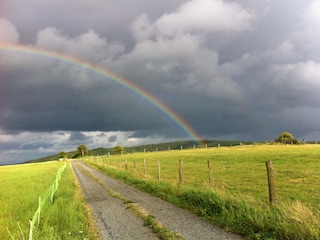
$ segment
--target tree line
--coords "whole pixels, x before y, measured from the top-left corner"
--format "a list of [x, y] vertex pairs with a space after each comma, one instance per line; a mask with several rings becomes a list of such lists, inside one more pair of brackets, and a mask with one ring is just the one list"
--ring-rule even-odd
[[[210, 147], [227, 146], [248, 145], [255, 144], [251, 141], [227, 140], [204, 140], [200, 143], [196, 141], [190, 140], [186, 140], [184, 141], [180, 141], [152, 144], [130, 147], [116, 146], [112, 148], [104, 148], [100, 147], [95, 149], [89, 150], [85, 144], [82, 144], [78, 146], [76, 151], [66, 152], [63, 151], [57, 154], [29, 161], [25, 163], [51, 161], [56, 159], [77, 158], [83, 156], [90, 155], [95, 156], [100, 155], [100, 156], [108, 154], [116, 154], [137, 152], [141, 152], [164, 151], [169, 150], [190, 149], [194, 147], [198, 148], [201, 147]], [[299, 144], [300, 142], [289, 132], [282, 132], [274, 141], [274, 143], [281, 144]], [[301, 142], [304, 143], [304, 140]]]

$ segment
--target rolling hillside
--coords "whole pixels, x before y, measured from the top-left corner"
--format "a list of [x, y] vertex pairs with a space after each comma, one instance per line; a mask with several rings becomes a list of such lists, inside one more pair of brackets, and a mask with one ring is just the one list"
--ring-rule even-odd
[[[253, 144], [253, 142], [233, 140], [203, 140], [202, 146], [198, 142], [194, 141], [179, 141], [162, 143], [154, 144], [143, 145], [139, 146], [129, 147], [124, 146], [125, 150], [124, 154], [125, 153], [140, 152], [146, 151], [148, 152], [159, 151], [174, 150], [178, 150], [182, 148], [185, 149], [189, 149], [194, 147], [198, 148], [201, 147], [217, 147], [220, 143], [220, 146], [233, 146], [243, 144], [247, 145], [249, 144]], [[95, 156], [99, 155], [101, 156], [109, 153], [113, 155], [113, 148], [104, 148], [100, 147], [95, 149], [88, 150], [88, 156]], [[62, 157], [58, 152], [57, 154], [37, 159], [31, 160], [24, 163], [44, 162], [49, 161], [56, 160]], [[76, 155], [76, 151], [66, 152], [67, 158], [74, 158]]]

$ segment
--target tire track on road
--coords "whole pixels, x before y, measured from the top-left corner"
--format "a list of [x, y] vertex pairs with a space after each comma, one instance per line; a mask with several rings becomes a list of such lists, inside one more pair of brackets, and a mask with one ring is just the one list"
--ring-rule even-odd
[[[149, 214], [155, 217], [156, 220], [162, 224], [165, 228], [169, 229], [173, 232], [181, 234], [186, 239], [200, 239], [239, 240], [243, 238], [238, 235], [228, 232], [221, 228], [203, 220], [199, 217], [191, 213], [172, 204], [150, 195], [112, 178], [96, 170], [89, 167], [81, 162], [79, 163], [83, 168], [104, 184], [109, 189], [114, 192], [119, 193], [122, 197], [138, 204], [139, 207], [143, 209]], [[136, 238], [127, 238], [131, 240]]]
[[102, 239], [122, 239], [126, 240], [131, 239], [159, 239], [157, 235], [148, 227], [144, 226], [144, 221], [131, 211], [129, 210], [127, 205], [123, 203], [121, 199], [113, 197], [100, 183], [91, 178], [86, 174], [73, 162], [72, 165], [74, 172], [78, 179], [87, 202], [91, 208], [101, 234]]

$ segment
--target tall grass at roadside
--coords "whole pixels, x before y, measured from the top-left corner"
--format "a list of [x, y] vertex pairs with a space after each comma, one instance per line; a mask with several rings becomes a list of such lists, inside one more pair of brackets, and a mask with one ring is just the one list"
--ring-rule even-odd
[[[320, 146], [316, 145], [307, 145], [303, 146], [254, 146], [190, 150], [132, 154], [125, 154], [121, 156], [105, 157], [97, 157], [95, 161], [90, 161], [90, 157], [86, 162], [111, 175], [148, 192], [172, 202], [232, 231], [244, 234], [249, 239], [320, 239], [319, 186], [320, 179], [318, 162]], [[276, 190], [278, 202], [277, 206], [272, 209], [269, 205], [265, 161], [269, 159], [273, 161], [276, 183]], [[214, 191], [209, 191], [207, 163], [210, 159], [214, 167]], [[177, 187], [178, 179], [178, 162], [180, 158], [184, 160], [183, 172], [185, 181], [183, 187]], [[161, 180], [157, 180], [157, 160], [161, 160]], [[147, 175], [145, 176], [143, 170], [143, 158], [147, 160]], [[126, 160], [128, 164], [128, 171], [124, 170]], [[136, 160], [136, 171], [132, 166]]]
[[[28, 239], [29, 229], [29, 219], [33, 217], [38, 205], [38, 196], [46, 197], [50, 198], [52, 183], [55, 179], [58, 169], [65, 163], [55, 162], [50, 163], [36, 164], [19, 165], [0, 167], [0, 179], [1, 183], [0, 196], [0, 206], [1, 210], [0, 217], [0, 239]], [[62, 175], [59, 187], [54, 196], [54, 204], [51, 203], [50, 199], [43, 204], [41, 212], [41, 218], [40, 225], [36, 227], [33, 235], [33, 239], [94, 239], [89, 232], [90, 225], [86, 209], [80, 193], [76, 185], [72, 171], [68, 165]]]

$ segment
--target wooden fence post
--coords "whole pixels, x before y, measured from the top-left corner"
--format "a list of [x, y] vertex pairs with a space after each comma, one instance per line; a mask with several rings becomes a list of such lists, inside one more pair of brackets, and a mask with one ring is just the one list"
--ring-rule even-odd
[[51, 198], [51, 203], [53, 203], [53, 198], [55, 187], [55, 183], [52, 184]]
[[208, 159], [209, 176], [209, 182], [210, 190], [213, 190], [214, 186], [214, 184], [213, 171], [211, 163]]
[[127, 158], [125, 162], [125, 168], [127, 172], [128, 170], [128, 163]]
[[179, 160], [179, 185], [182, 185], [183, 183], [183, 160]]
[[161, 177], [160, 174], [160, 161], [158, 159], [158, 179], [159, 181]]
[[41, 208], [41, 196], [39, 196], [38, 211], [37, 217], [38, 223], [37, 221], [37, 226], [39, 226], [40, 222]]
[[144, 167], [144, 177], [146, 174], [146, 159], [144, 157], [144, 163], [143, 161]]
[[29, 238], [29, 240], [32, 240], [33, 234], [33, 223], [31, 218], [29, 221], [30, 225]]
[[136, 160], [134, 160], [134, 170], [136, 173]]
[[269, 199], [271, 206], [275, 206], [276, 204], [275, 186], [274, 179], [274, 174], [272, 162], [273, 161], [270, 160], [266, 161], [267, 174], [268, 180], [269, 198]]

